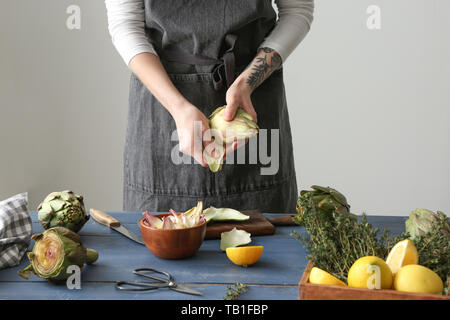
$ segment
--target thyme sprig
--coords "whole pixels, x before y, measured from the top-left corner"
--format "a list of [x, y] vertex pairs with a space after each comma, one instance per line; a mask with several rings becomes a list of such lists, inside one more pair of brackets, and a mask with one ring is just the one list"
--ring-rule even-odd
[[235, 283], [235, 284], [227, 286], [227, 290], [226, 294], [223, 298], [222, 300], [237, 300], [240, 296], [241, 295], [247, 291], [248, 287], [246, 284], [239, 283]]

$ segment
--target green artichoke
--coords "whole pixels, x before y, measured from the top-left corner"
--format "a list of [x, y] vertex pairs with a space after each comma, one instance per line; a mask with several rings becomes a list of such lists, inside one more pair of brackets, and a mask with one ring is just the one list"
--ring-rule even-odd
[[[209, 117], [209, 123], [210, 129], [219, 133], [223, 144], [223, 150], [225, 150], [225, 145], [236, 140], [245, 140], [258, 134], [259, 129], [253, 118], [243, 110], [239, 108], [236, 113], [235, 118], [231, 121], [226, 121], [223, 117], [226, 107], [224, 106], [216, 109]], [[210, 169], [213, 172], [217, 172], [221, 170], [223, 162], [224, 154], [220, 154], [216, 158], [206, 155], [206, 159]]]
[[300, 196], [297, 201], [297, 206], [296, 206], [298, 214], [295, 218], [295, 221], [300, 224], [303, 216], [308, 209], [318, 213], [323, 213], [332, 217], [333, 212], [340, 215], [343, 214], [348, 214], [356, 218], [353, 214], [350, 213], [350, 207], [344, 195], [332, 188], [314, 185], [310, 187], [314, 190], [303, 190], [300, 192]]
[[31, 264], [17, 273], [28, 280], [31, 271], [39, 277], [55, 281], [64, 280], [68, 278], [71, 274], [66, 272], [67, 268], [72, 265], [76, 265], [83, 269], [85, 263], [90, 264], [94, 263], [98, 258], [98, 252], [92, 249], [87, 249], [82, 245], [80, 236], [76, 233], [69, 230], [63, 227], [55, 227], [45, 231], [41, 234], [36, 234], [31, 237], [35, 242], [32, 252], [26, 253]]
[[[418, 237], [426, 234], [431, 231], [434, 223], [439, 222], [440, 219], [446, 218], [446, 216], [443, 212], [439, 211], [436, 213], [426, 209], [416, 209], [410, 214], [409, 219], [405, 221], [405, 226], [406, 230], [410, 235], [411, 240], [414, 240]], [[441, 232], [445, 234], [450, 234], [450, 223], [448, 219], [446, 219], [446, 223], [444, 223]]]
[[84, 206], [83, 197], [69, 190], [60, 192], [54, 192], [50, 193], [38, 207], [38, 220], [45, 230], [53, 227], [59, 226], [67, 228], [77, 233], [89, 219]]

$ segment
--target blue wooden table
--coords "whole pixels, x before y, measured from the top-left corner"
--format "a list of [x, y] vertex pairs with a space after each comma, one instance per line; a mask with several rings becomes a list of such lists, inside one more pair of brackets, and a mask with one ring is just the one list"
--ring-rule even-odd
[[[84, 246], [99, 251], [99, 259], [95, 264], [86, 266], [81, 275], [81, 289], [70, 290], [64, 285], [56, 285], [32, 275], [28, 281], [17, 275], [17, 271], [28, 265], [28, 259], [24, 257], [19, 267], [0, 270], [0, 299], [52, 299], [56, 300], [79, 299], [172, 299], [222, 299], [226, 292], [228, 285], [238, 282], [248, 284], [248, 291], [239, 298], [248, 299], [293, 300], [298, 298], [298, 284], [307, 262], [303, 245], [289, 234], [293, 230], [304, 234], [304, 228], [296, 226], [277, 227], [274, 236], [253, 236], [251, 245], [263, 245], [264, 249], [261, 259], [255, 264], [247, 268], [234, 265], [219, 248], [220, 240], [205, 240], [195, 256], [184, 260], [165, 260], [157, 258], [142, 245], [136, 243], [114, 231], [90, 219], [80, 232]], [[115, 290], [114, 283], [119, 280], [142, 280], [132, 273], [132, 269], [150, 267], [171, 273], [177, 282], [186, 284], [203, 292], [203, 297], [184, 294], [168, 289], [161, 289], [145, 292], [126, 292]], [[375, 226], [386, 227], [396, 234], [404, 231], [404, 217], [369, 216], [369, 221]], [[140, 233], [137, 223], [140, 213], [110, 213], [132, 232]], [[37, 221], [36, 212], [31, 212], [34, 234], [44, 231]], [[31, 251], [34, 240], [29, 247]]]

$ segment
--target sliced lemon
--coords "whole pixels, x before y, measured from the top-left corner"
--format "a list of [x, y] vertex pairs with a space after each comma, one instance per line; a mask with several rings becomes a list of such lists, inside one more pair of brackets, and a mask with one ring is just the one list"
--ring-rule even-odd
[[263, 250], [263, 246], [248, 246], [244, 247], [231, 247], [226, 249], [227, 256], [233, 263], [237, 265], [246, 267], [255, 263], [259, 260], [262, 254]]
[[346, 284], [342, 281], [325, 271], [319, 268], [315, 267], [314, 266], [311, 270], [309, 278], [309, 282], [313, 284], [322, 284], [331, 285], [346, 286]]
[[418, 264], [418, 253], [416, 248], [410, 239], [406, 239], [401, 241], [394, 245], [394, 246], [389, 253], [386, 262], [389, 266], [391, 270], [394, 275], [399, 271], [402, 266], [413, 264]]

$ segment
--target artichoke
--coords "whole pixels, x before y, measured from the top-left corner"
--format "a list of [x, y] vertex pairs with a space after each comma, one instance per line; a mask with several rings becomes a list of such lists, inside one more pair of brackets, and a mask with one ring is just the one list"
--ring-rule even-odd
[[433, 224], [439, 222], [439, 220], [444, 219], [445, 221], [441, 230], [443, 234], [450, 234], [450, 223], [446, 216], [443, 212], [439, 211], [436, 213], [426, 209], [416, 209], [410, 214], [409, 219], [405, 221], [405, 226], [406, 230], [410, 235], [411, 240], [415, 240], [417, 238], [426, 234], [432, 230]]
[[298, 199], [296, 207], [298, 214], [295, 218], [295, 221], [300, 224], [303, 216], [307, 210], [312, 210], [315, 212], [324, 214], [332, 217], [333, 212], [339, 215], [348, 214], [355, 218], [355, 216], [350, 213], [350, 207], [344, 195], [332, 188], [314, 185], [310, 187], [314, 190], [302, 190]]
[[[232, 121], [226, 121], [223, 117], [226, 107], [224, 106], [216, 109], [209, 117], [209, 126], [215, 133], [219, 133], [223, 144], [223, 150], [225, 150], [225, 145], [236, 140], [244, 140], [249, 138], [258, 134], [258, 126], [250, 115], [240, 108], [238, 109], [234, 118]], [[206, 155], [206, 159], [210, 169], [212, 172], [216, 172], [220, 171], [222, 167], [224, 154], [220, 154], [216, 158]]]
[[58, 226], [64, 227], [74, 232], [78, 232], [89, 219], [84, 206], [83, 197], [69, 190], [59, 192], [54, 192], [50, 193], [38, 207], [38, 218], [40, 223], [44, 229], [47, 229]]
[[76, 265], [83, 269], [85, 263], [90, 264], [95, 262], [98, 258], [98, 252], [92, 249], [87, 249], [82, 245], [80, 236], [76, 233], [69, 230], [63, 227], [55, 227], [45, 231], [41, 234], [36, 234], [31, 237], [35, 242], [32, 252], [26, 253], [31, 264], [24, 269], [18, 272], [20, 276], [28, 279], [31, 271], [39, 277], [55, 281], [67, 279], [71, 275], [65, 271], [70, 265]]

